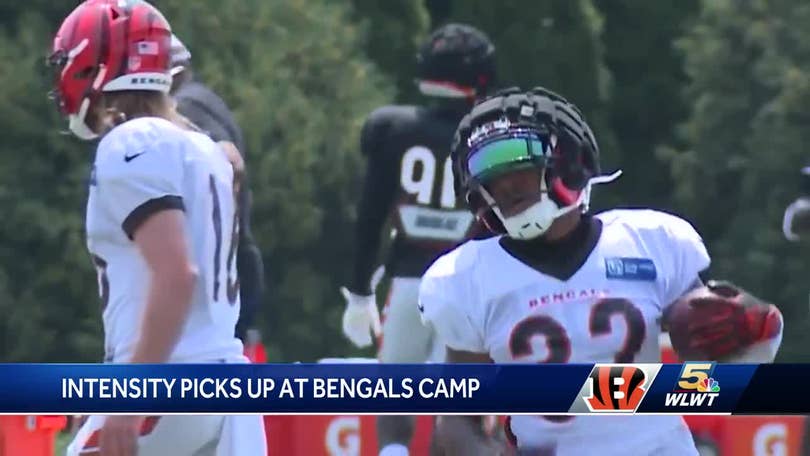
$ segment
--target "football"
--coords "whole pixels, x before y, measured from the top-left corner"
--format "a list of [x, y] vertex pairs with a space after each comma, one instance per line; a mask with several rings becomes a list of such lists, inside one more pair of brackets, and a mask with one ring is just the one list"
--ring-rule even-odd
[[714, 282], [710, 281], [708, 285], [697, 288], [687, 293], [672, 304], [667, 311], [666, 322], [672, 346], [682, 361], [697, 360], [715, 360], [720, 361], [733, 359], [741, 348], [775, 336], [781, 331], [781, 317], [775, 307], [766, 303], [726, 282]]
[[666, 323], [672, 347], [676, 352], [680, 360], [685, 361], [703, 359], [702, 353], [692, 353], [689, 347], [689, 324], [694, 318], [694, 310], [690, 304], [691, 300], [696, 297], [706, 293], [712, 293], [707, 287], [702, 286], [682, 296], [669, 306]]
[[698, 360], [710, 360], [709, 355], [690, 346], [690, 325], [706, 319], [707, 313], [693, 306], [693, 302], [702, 298], [717, 298], [722, 296], [717, 289], [713, 290], [705, 285], [694, 289], [682, 296], [671, 305], [667, 312], [667, 326], [672, 346], [681, 361]]

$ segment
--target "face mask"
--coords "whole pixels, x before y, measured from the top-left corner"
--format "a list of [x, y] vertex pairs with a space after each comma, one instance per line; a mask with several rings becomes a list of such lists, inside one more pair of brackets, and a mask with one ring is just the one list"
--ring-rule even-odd
[[597, 176], [589, 180], [574, 203], [563, 207], [558, 206], [549, 196], [544, 176], [541, 176], [541, 196], [539, 201], [520, 213], [506, 218], [497, 206], [493, 197], [481, 186], [480, 191], [485, 200], [489, 204], [504, 226], [508, 236], [514, 239], [525, 240], [537, 238], [547, 232], [554, 220], [576, 209], [584, 212], [588, 210], [591, 189], [593, 185], [608, 183], [618, 178], [621, 174], [620, 170], [610, 175], [602, 176]]

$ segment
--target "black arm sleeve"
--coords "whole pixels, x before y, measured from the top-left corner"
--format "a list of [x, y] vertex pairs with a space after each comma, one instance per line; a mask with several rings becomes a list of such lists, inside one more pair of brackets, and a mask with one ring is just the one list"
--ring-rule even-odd
[[371, 295], [370, 280], [378, 259], [381, 237], [381, 231], [389, 215], [396, 193], [398, 183], [397, 176], [398, 163], [392, 151], [386, 150], [384, 137], [388, 134], [386, 125], [372, 118], [365, 125], [361, 134], [361, 150], [367, 158], [367, 167], [357, 212], [357, 220], [355, 228], [355, 253], [351, 279], [347, 288], [354, 293], [364, 295]]
[[266, 290], [264, 281], [265, 271], [261, 253], [253, 238], [250, 226], [251, 193], [245, 180], [240, 196], [240, 236], [237, 254], [237, 268], [240, 284], [240, 299], [241, 305], [239, 318], [236, 328], [236, 335], [244, 341], [246, 330], [250, 328], [252, 324]]

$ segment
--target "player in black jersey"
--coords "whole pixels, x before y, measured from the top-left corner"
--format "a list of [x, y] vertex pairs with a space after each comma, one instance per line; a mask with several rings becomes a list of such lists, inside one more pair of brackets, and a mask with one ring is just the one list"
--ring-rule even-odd
[[788, 206], [785, 212], [783, 226], [783, 230], [788, 240], [797, 241], [806, 237], [810, 234], [810, 165], [801, 169], [802, 177], [802, 184], [801, 195], [792, 204]]
[[[468, 25], [448, 24], [433, 32], [417, 55], [419, 90], [434, 101], [425, 106], [386, 106], [373, 111], [366, 121], [361, 134], [361, 149], [368, 162], [359, 206], [355, 234], [355, 255], [351, 279], [342, 291], [348, 303], [342, 321], [344, 335], [359, 347], [372, 345], [371, 331], [379, 336], [379, 315], [371, 278], [377, 264], [382, 228], [390, 219], [393, 223], [392, 244], [385, 262], [385, 272], [393, 278], [386, 305], [378, 358], [383, 363], [420, 363], [432, 360], [442, 361], [445, 346], [434, 342], [434, 336], [421, 323], [417, 308], [419, 278], [436, 257], [476, 233], [475, 221], [455, 192], [450, 151], [453, 134], [460, 120], [476, 100], [492, 86], [494, 78], [494, 46], [483, 33]], [[406, 454], [413, 431], [413, 420], [408, 417], [387, 416], [378, 418], [378, 439], [382, 455]]]

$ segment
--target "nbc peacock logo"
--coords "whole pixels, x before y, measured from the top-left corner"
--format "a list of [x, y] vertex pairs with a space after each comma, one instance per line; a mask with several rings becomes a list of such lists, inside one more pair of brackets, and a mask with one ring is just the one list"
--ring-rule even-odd
[[715, 393], [720, 391], [719, 382], [712, 378], [705, 378], [699, 382], [698, 387], [698, 392]]

